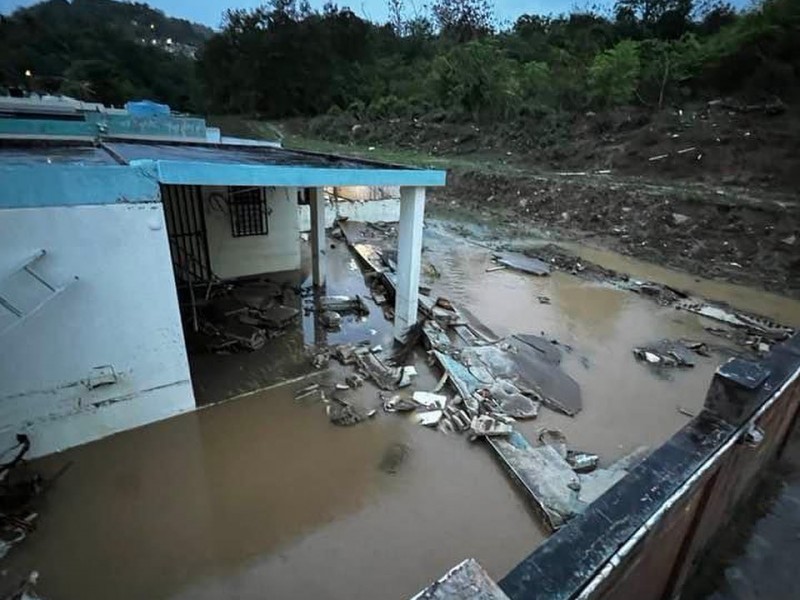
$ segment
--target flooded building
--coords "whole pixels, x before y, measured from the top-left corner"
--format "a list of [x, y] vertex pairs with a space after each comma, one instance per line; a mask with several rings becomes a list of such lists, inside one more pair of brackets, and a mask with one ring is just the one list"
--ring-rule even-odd
[[[498, 235], [482, 223], [451, 222], [429, 214], [423, 229], [426, 188], [443, 185], [445, 173], [297, 151], [224, 137], [198, 119], [143, 116], [85, 106], [63, 108], [59, 119], [14, 107], [0, 122], [0, 447], [10, 457], [0, 464], [0, 588], [38, 571], [43, 597], [58, 598], [330, 598], [424, 598], [672, 598], [766, 463], [783, 447], [800, 407], [800, 303], [776, 295], [682, 273], [573, 243]], [[467, 226], [487, 235], [465, 235]]]
[[233, 278], [297, 270], [300, 266], [300, 214], [305, 206], [314, 245], [315, 284], [325, 284], [325, 189], [368, 186], [399, 187], [396, 202], [402, 213], [399, 261], [407, 271], [397, 305], [398, 337], [413, 320], [408, 315], [416, 309], [416, 290], [425, 186], [444, 184], [444, 173], [281, 149], [272, 144], [209, 143], [204, 120], [184, 117], [144, 116], [93, 106], [11, 102], [0, 119], [0, 373], [0, 446], [10, 445], [18, 433], [30, 435], [34, 457], [63, 449], [196, 408], [183, 325], [198, 331], [198, 304], [211, 286]]

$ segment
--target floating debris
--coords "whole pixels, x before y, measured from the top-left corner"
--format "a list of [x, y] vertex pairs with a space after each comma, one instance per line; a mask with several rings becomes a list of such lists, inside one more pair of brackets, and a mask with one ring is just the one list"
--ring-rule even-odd
[[418, 404], [408, 397], [398, 394], [390, 395], [384, 392], [380, 392], [379, 397], [381, 398], [383, 409], [387, 412], [406, 412], [414, 410], [418, 408]]
[[358, 295], [353, 296], [325, 296], [320, 299], [320, 308], [324, 311], [330, 311], [338, 313], [345, 313], [352, 312], [361, 315], [365, 315], [369, 314], [369, 309], [363, 298]]
[[595, 454], [573, 451], [569, 450], [567, 453], [566, 459], [574, 471], [578, 473], [587, 473], [596, 469], [599, 463], [599, 456]]
[[316, 383], [307, 386], [299, 390], [295, 394], [295, 399], [300, 400], [305, 398], [315, 393], [320, 391], [320, 385]]
[[545, 523], [551, 530], [558, 529], [577, 513], [576, 492], [580, 487], [578, 476], [556, 449], [549, 445], [534, 447], [517, 431], [505, 438], [490, 439], [489, 443], [514, 477], [528, 494], [542, 516]]
[[417, 377], [418, 374], [416, 368], [412, 365], [400, 367], [401, 372], [400, 379], [397, 384], [397, 388], [402, 388], [411, 385], [412, 380]]
[[341, 314], [335, 311], [325, 310], [320, 313], [320, 322], [322, 326], [329, 330], [337, 330], [341, 327], [342, 318]]
[[437, 394], [429, 392], [417, 391], [412, 394], [413, 400], [418, 406], [429, 409], [444, 409], [448, 399], [447, 396]]
[[439, 409], [434, 410], [429, 410], [415, 413], [415, 420], [420, 424], [424, 426], [436, 426], [442, 418], [443, 414], [443, 410]]
[[478, 437], [501, 436], [505, 436], [510, 435], [513, 431], [512, 425], [504, 421], [499, 418], [484, 414], [472, 418], [470, 425], [470, 430], [473, 435]]
[[471, 425], [471, 417], [466, 411], [452, 405], [445, 408], [446, 416], [452, 424], [454, 430], [459, 433], [467, 431]]
[[526, 254], [506, 252], [507, 253], [498, 253], [494, 255], [496, 261], [501, 265], [525, 272], [531, 274], [539, 276], [546, 276], [550, 274], [551, 268], [549, 264], [541, 260], [524, 255]]
[[215, 290], [217, 294], [195, 307], [195, 331], [207, 350], [217, 353], [228, 353], [242, 351], [256, 351], [264, 347], [266, 340], [284, 334], [292, 323], [298, 319], [300, 311], [292, 306], [287, 306], [285, 301], [292, 302], [297, 300], [295, 290], [268, 281], [258, 280], [237, 283], [222, 289]]
[[16, 450], [15, 455], [10, 461], [0, 464], [0, 558], [4, 557], [13, 547], [21, 543], [34, 531], [38, 513], [33, 510], [33, 502], [48, 491], [54, 484], [73, 464], [69, 461], [51, 477], [45, 480], [38, 472], [31, 469], [25, 458], [31, 447], [30, 438], [24, 434], [16, 434], [17, 443], [6, 452]]
[[541, 444], [550, 446], [554, 448], [562, 458], [566, 459], [568, 454], [567, 442], [566, 437], [560, 430], [554, 429], [541, 429], [538, 434], [538, 437]]
[[36, 593], [35, 588], [38, 582], [39, 575], [37, 571], [32, 571], [26, 579], [21, 582], [12, 590], [2, 595], [2, 600], [42, 600], [41, 596]]
[[452, 569], [444, 576], [414, 596], [411, 600], [509, 600], [509, 598], [491, 578], [475, 559], [471, 558], [465, 560]]
[[532, 419], [537, 417], [541, 403], [525, 395], [511, 382], [507, 380], [497, 379], [488, 390], [489, 395], [496, 403], [500, 411], [512, 417], [519, 419]]
[[325, 349], [319, 350], [313, 353], [311, 360], [312, 366], [316, 369], [322, 369], [327, 367], [329, 363], [330, 359], [330, 352], [326, 347]]
[[444, 373], [437, 383], [433, 390], [431, 391], [434, 393], [439, 393], [443, 388], [446, 384], [449, 378], [448, 377], [447, 373]]
[[695, 363], [695, 355], [709, 356], [708, 348], [705, 343], [692, 341], [679, 340], [675, 341], [667, 340], [662, 340], [654, 344], [647, 346], [634, 348], [633, 355], [639, 360], [658, 367], [693, 367]]
[[357, 374], [352, 374], [347, 376], [345, 380], [346, 384], [346, 389], [355, 388], [361, 387], [364, 382], [364, 378]]
[[406, 460], [410, 452], [410, 448], [406, 444], [400, 443], [392, 443], [386, 448], [380, 461], [378, 467], [382, 472], [393, 475], [397, 473]]
[[[523, 435], [516, 431], [505, 438], [487, 438], [490, 445], [513, 477], [528, 494], [533, 505], [541, 515], [546, 525], [555, 531], [576, 515], [584, 511], [587, 506], [625, 476], [630, 469], [643, 457], [647, 448], [638, 448], [606, 469], [592, 467], [591, 472], [585, 473], [578, 472], [569, 461], [569, 450], [566, 459], [555, 445], [548, 444], [533, 447]], [[573, 461], [581, 468], [596, 461], [587, 454], [584, 458], [578, 458], [584, 453], [574, 453]], [[560, 438], [556, 433], [554, 439]]]
[[326, 401], [326, 411], [329, 419], [334, 425], [343, 426], [351, 426], [361, 422], [370, 416], [343, 399], [334, 397]]

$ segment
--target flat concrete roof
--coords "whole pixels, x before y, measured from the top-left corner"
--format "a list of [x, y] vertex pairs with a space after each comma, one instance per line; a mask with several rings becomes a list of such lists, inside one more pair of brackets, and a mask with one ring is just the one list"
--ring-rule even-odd
[[[25, 207], [50, 205], [101, 204], [158, 200], [157, 184], [298, 187], [344, 186], [443, 186], [447, 172], [385, 163], [356, 158], [270, 147], [188, 142], [150, 142], [131, 140], [96, 142], [49, 140], [0, 139], [0, 207]], [[129, 185], [141, 177], [140, 193], [131, 196]], [[124, 194], [119, 188], [122, 173], [128, 184]]]
[[139, 160], [154, 160], [187, 161], [219, 164], [237, 164], [263, 166], [283, 166], [329, 168], [418, 170], [414, 168], [349, 157], [292, 150], [288, 149], [256, 146], [206, 143], [123, 142], [113, 141], [105, 145], [128, 162]]

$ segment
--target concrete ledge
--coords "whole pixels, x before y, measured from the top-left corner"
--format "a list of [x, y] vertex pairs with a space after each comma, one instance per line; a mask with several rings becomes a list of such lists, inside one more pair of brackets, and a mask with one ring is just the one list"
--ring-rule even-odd
[[[721, 474], [727, 463], [736, 458], [736, 485], [731, 492], [727, 487], [723, 492], [739, 500], [757, 478], [759, 467], [776, 453], [800, 401], [797, 379], [800, 368], [800, 334], [773, 349], [760, 364], [767, 377], [753, 390], [731, 382], [724, 365], [719, 369], [711, 388], [705, 410], [648, 457], [626, 477], [589, 507], [584, 514], [570, 522], [512, 570], [499, 584], [510, 598], [540, 599], [601, 598], [612, 592], [615, 597], [660, 598], [677, 591], [679, 582], [689, 569], [692, 557], [702, 550], [702, 544], [694, 543], [695, 533], [702, 530], [704, 542], [714, 533], [702, 528], [704, 520], [713, 521], [716, 529], [724, 524], [725, 509], [707, 501], [715, 491], [714, 486], [726, 480]], [[682, 504], [683, 509], [692, 511], [682, 534], [648, 545], [649, 533], [661, 521], [668, 528], [671, 520], [683, 518], [675, 507]], [[771, 442], [756, 452], [749, 448], [740, 456], [733, 453], [753, 425], [752, 420], [764, 427]], [[642, 558], [650, 552], [664, 554], [675, 547], [669, 563], [659, 566], [665, 580], [659, 587], [653, 580], [653, 573], [637, 566], [648, 562]], [[692, 478], [705, 468], [710, 476], [692, 483]]]
[[170, 383], [147, 390], [142, 390], [124, 397], [113, 398], [98, 406], [90, 406], [74, 414], [36, 423], [35, 430], [28, 432], [24, 430], [15, 430], [3, 436], [2, 447], [8, 447], [14, 444], [14, 436], [19, 432], [31, 434], [32, 447], [29, 457], [33, 458], [91, 442], [124, 431], [165, 419], [194, 409], [195, 405], [191, 382], [187, 380]]

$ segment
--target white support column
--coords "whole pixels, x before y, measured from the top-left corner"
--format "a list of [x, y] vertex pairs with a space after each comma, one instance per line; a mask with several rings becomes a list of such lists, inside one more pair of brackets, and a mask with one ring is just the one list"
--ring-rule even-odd
[[326, 280], [326, 250], [325, 227], [325, 216], [324, 193], [323, 188], [310, 188], [310, 216], [311, 226], [310, 235], [312, 254], [312, 268], [313, 282], [314, 286], [321, 288], [325, 286]]
[[420, 274], [423, 226], [425, 201], [425, 187], [401, 187], [400, 192], [400, 217], [398, 231], [397, 278], [395, 305], [394, 338], [403, 342], [408, 331], [417, 321], [418, 303], [418, 290]]

